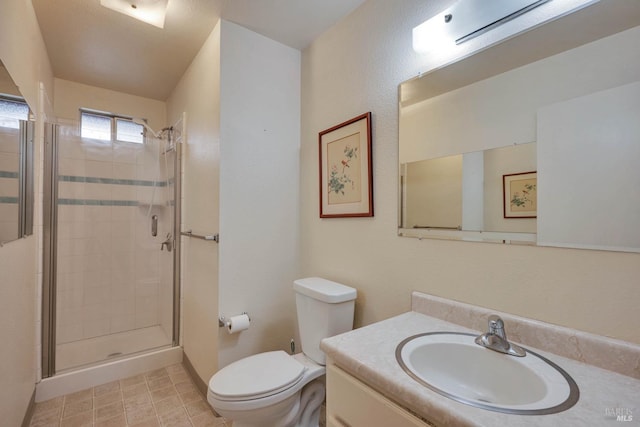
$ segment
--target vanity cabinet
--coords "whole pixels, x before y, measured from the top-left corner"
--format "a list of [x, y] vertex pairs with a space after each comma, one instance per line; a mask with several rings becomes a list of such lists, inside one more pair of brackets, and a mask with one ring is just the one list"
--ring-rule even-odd
[[327, 363], [326, 379], [327, 383], [327, 427], [423, 427], [431, 425], [410, 413], [370, 387], [360, 381], [333, 364]]

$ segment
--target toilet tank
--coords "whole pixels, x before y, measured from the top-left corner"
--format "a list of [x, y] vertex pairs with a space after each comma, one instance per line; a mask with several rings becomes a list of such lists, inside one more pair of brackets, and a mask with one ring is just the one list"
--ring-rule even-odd
[[314, 277], [295, 280], [293, 287], [296, 294], [296, 300], [297, 316], [302, 349], [303, 353], [321, 365], [326, 363], [325, 353], [319, 347], [322, 339], [340, 334], [352, 330], [353, 326], [355, 300], [357, 295], [356, 289], [318, 277]]

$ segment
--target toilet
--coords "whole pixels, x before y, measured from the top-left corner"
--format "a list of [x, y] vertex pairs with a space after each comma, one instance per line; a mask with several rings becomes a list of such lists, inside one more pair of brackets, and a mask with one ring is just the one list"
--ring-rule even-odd
[[221, 369], [209, 381], [207, 400], [217, 413], [233, 422], [233, 427], [318, 427], [320, 410], [325, 394], [324, 376], [325, 372], [325, 356], [319, 346], [322, 339], [349, 331], [353, 328], [354, 306], [357, 293], [353, 288], [321, 278], [313, 277], [294, 281], [293, 288], [296, 294], [296, 304], [302, 352], [291, 356], [283, 351], [272, 351], [253, 355], [237, 361]]

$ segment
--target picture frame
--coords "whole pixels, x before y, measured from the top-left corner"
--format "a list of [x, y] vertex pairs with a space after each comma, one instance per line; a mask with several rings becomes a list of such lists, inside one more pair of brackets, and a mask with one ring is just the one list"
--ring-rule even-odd
[[319, 218], [370, 217], [374, 216], [373, 205], [372, 143], [371, 124], [371, 112], [367, 112], [323, 131], [319, 133]]
[[504, 218], [537, 218], [537, 171], [519, 173], [503, 175], [503, 208]]

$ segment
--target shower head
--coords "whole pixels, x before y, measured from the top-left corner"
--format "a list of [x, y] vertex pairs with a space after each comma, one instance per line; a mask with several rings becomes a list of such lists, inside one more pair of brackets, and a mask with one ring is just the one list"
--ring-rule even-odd
[[146, 130], [151, 133], [154, 137], [159, 139], [160, 137], [161, 132], [157, 133], [148, 125], [144, 119], [136, 118], [132, 118], [132, 121], [135, 123], [145, 127]]

